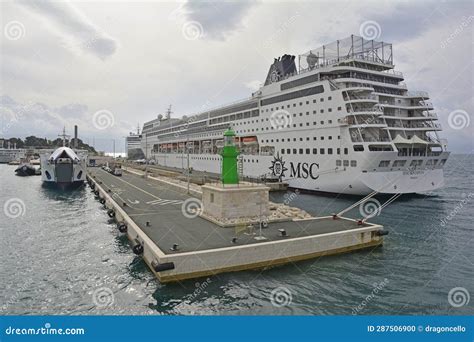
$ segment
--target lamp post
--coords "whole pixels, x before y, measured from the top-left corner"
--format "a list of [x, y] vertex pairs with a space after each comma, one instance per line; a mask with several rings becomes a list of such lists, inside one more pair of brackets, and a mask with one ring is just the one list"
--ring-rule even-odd
[[189, 144], [189, 137], [187, 137], [186, 147], [187, 157], [187, 169], [186, 167], [187, 175], [187, 194], [191, 193], [190, 192], [190, 154], [189, 149], [190, 151]]
[[148, 160], [148, 147], [147, 138], [147, 134], [145, 134], [145, 171], [144, 178], [147, 178], [147, 174]]

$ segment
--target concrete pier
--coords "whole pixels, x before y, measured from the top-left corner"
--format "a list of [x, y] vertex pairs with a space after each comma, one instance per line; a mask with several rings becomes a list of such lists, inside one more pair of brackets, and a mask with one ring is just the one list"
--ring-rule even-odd
[[293, 219], [281, 222], [269, 222], [262, 231], [263, 239], [256, 239], [259, 235], [259, 224], [252, 227], [238, 225], [231, 227], [223, 227], [199, 216], [199, 207], [202, 203], [199, 198], [199, 191], [193, 191], [194, 198], [184, 192], [181, 185], [151, 179], [125, 171], [122, 177], [112, 175], [99, 168], [88, 168], [88, 181], [97, 193], [97, 197], [107, 206], [110, 215], [116, 217], [129, 239], [136, 254], [140, 254], [161, 282], [167, 282], [212, 275], [217, 273], [259, 268], [267, 268], [286, 263], [328, 255], [347, 252], [377, 246], [383, 243], [382, 226], [368, 223], [359, 223], [355, 220], [344, 218], [334, 219], [330, 216], [313, 218]]
[[[187, 176], [183, 175], [183, 170], [181, 169], [171, 167], [167, 167], [160, 165], [148, 165], [146, 168], [144, 165], [140, 165], [132, 163], [126, 165], [128, 165], [136, 169], [143, 171], [147, 169], [149, 173], [158, 175], [171, 177], [185, 181], [187, 180]], [[206, 183], [219, 180], [220, 176], [219, 174], [208, 172], [194, 170], [190, 176], [191, 183], [202, 185]], [[284, 182], [274, 181], [267, 181], [265, 182], [260, 179], [253, 179], [248, 177], [243, 179], [244, 181], [253, 182], [259, 183], [269, 187], [272, 192], [282, 191], [286, 191], [288, 188], [288, 183]]]

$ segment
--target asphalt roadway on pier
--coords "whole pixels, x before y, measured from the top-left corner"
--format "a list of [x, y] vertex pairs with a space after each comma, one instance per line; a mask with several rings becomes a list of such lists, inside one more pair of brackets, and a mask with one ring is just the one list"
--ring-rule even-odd
[[[157, 181], [126, 172], [121, 177], [115, 176], [99, 168], [90, 167], [88, 171], [89, 175], [103, 184], [98, 184], [105, 190], [111, 189], [109, 193], [118, 204], [165, 254], [188, 252], [243, 245], [330, 233], [366, 227], [370, 225], [359, 225], [353, 221], [342, 219], [334, 220], [330, 218], [306, 221], [294, 221], [271, 223], [261, 231], [268, 240], [255, 240], [253, 235], [246, 234], [233, 228], [224, 228], [200, 217], [189, 218], [184, 215], [183, 205], [186, 199], [192, 197], [176, 190], [171, 186], [163, 185]], [[278, 230], [282, 228], [286, 230], [288, 237], [281, 237]], [[170, 250], [174, 243], [179, 245], [179, 251]], [[233, 237], [237, 237], [236, 243], [231, 242]], [[258, 225], [254, 231], [258, 236]], [[151, 226], [145, 225], [148, 220]]]

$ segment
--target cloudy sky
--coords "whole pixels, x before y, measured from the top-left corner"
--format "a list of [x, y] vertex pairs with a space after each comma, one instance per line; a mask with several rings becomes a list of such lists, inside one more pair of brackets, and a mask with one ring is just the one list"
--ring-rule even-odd
[[116, 139], [117, 150], [123, 149], [123, 137], [136, 127], [164, 112], [171, 103], [174, 117], [179, 117], [247, 97], [263, 82], [273, 58], [286, 53], [297, 55], [352, 34], [376, 34], [380, 39], [394, 44], [394, 59], [397, 69], [403, 71], [409, 90], [428, 90], [444, 129], [442, 135], [449, 140], [450, 151], [472, 154], [474, 126], [473, 85], [473, 37], [474, 15], [472, 1], [332, 1], [172, 2], [148, 1], [144, 2], [110, 1], [67, 2], [49, 1], [5, 1], [0, 4], [0, 20], [2, 31], [0, 42], [0, 136], [6, 137], [35, 135], [54, 138], [65, 125], [70, 133], [74, 124], [78, 124], [81, 138], [103, 150], [112, 150], [112, 139]]

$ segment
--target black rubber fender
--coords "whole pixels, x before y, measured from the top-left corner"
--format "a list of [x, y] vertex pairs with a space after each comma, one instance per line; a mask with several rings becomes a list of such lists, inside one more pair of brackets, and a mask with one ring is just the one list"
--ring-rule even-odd
[[137, 255], [139, 255], [143, 254], [144, 249], [142, 244], [141, 243], [138, 239], [134, 239], [132, 242], [132, 248], [133, 252]]
[[151, 265], [154, 271], [156, 272], [160, 272], [169, 270], [173, 270], [175, 267], [174, 263], [172, 262], [161, 263], [161, 265], [158, 261], [154, 260], [151, 263]]
[[113, 217], [115, 217], [115, 213], [114, 209], [108, 209], [107, 212], [108, 216], [112, 218]]
[[127, 225], [123, 222], [119, 222], [118, 224], [117, 222], [117, 227], [120, 232], [123, 233], [127, 232]]

